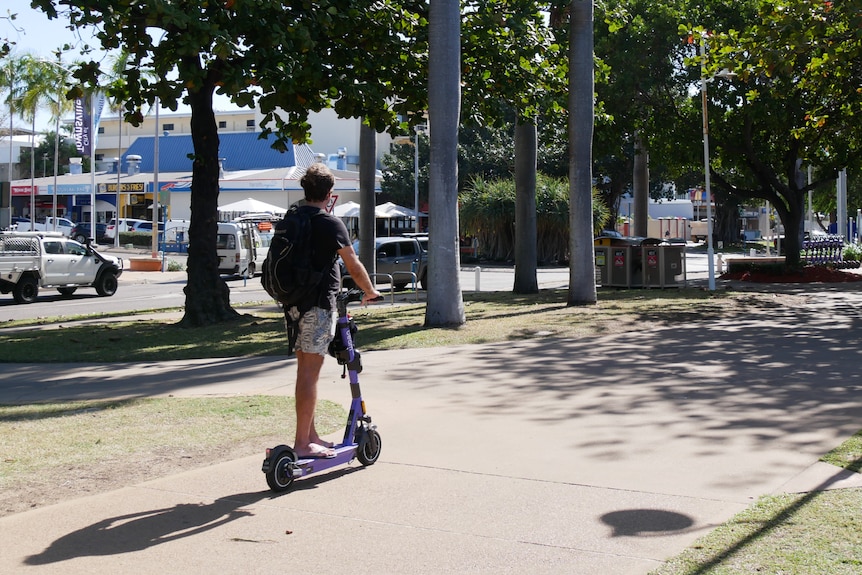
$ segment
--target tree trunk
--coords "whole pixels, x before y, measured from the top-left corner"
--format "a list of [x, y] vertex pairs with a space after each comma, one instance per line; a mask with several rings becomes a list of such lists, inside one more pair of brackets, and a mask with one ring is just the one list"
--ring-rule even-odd
[[632, 235], [638, 237], [648, 237], [649, 181], [649, 153], [639, 130], [635, 135], [633, 178], [633, 209], [634, 215], [632, 225]]
[[521, 294], [538, 293], [537, 272], [537, 223], [536, 200], [537, 165], [537, 128], [535, 122], [520, 122], [516, 122], [514, 143], [515, 171], [514, 175], [515, 185], [515, 267], [513, 292]]
[[[374, 129], [363, 123], [360, 128], [359, 155], [360, 205], [359, 230], [359, 250], [360, 260], [364, 265], [369, 274], [376, 274], [376, 251], [375, 247], [376, 233], [376, 226], [375, 209], [376, 203], [375, 186], [376, 164], [376, 133]], [[374, 275], [370, 275], [374, 282]]]
[[425, 322], [426, 326], [462, 325], [466, 321], [459, 277], [460, 261], [458, 211], [457, 147], [460, 110], [460, 2], [456, 0], [434, 0], [429, 6], [429, 117], [430, 139], [429, 239], [428, 288]]
[[569, 164], [570, 198], [570, 273], [567, 305], [595, 304], [597, 300], [593, 242], [592, 193], [592, 143], [594, 120], [593, 0], [572, 0], [570, 29], [569, 80], [569, 137], [570, 153]]
[[806, 194], [792, 187], [777, 192], [779, 196], [783, 201], [774, 203], [774, 207], [778, 212], [779, 218], [784, 228], [784, 237], [782, 241], [782, 250], [785, 255], [785, 266], [792, 268], [801, 266], [801, 241], [803, 234]]
[[188, 280], [184, 291], [186, 295], [185, 313], [179, 325], [183, 327], [200, 327], [236, 319], [240, 316], [230, 305], [229, 288], [218, 272], [219, 261], [216, 249], [218, 221], [219, 169], [218, 159], [219, 141], [212, 105], [212, 86], [204, 86], [200, 91], [188, 92], [191, 111], [191, 130], [195, 157], [193, 161], [191, 196], [191, 218], [189, 230]]

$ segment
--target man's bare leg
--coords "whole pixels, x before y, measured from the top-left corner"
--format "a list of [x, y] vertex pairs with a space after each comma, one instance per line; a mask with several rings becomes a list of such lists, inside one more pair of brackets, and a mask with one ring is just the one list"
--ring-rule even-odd
[[332, 451], [317, 442], [321, 440], [314, 426], [314, 415], [317, 398], [317, 385], [324, 358], [321, 354], [307, 353], [297, 350], [297, 375], [295, 393], [297, 427], [295, 436], [294, 449], [298, 456], [315, 455], [328, 455]]

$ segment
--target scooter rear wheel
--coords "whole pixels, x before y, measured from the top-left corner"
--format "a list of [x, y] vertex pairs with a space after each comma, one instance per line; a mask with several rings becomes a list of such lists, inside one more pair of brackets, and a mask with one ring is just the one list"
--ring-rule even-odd
[[285, 491], [290, 487], [294, 480], [291, 468], [291, 464], [295, 461], [293, 454], [289, 451], [284, 451], [275, 457], [270, 464], [269, 469], [266, 473], [266, 481], [271, 490], [278, 492]]
[[371, 465], [376, 462], [380, 455], [382, 447], [382, 441], [378, 432], [374, 429], [366, 429], [360, 439], [356, 457], [362, 465]]

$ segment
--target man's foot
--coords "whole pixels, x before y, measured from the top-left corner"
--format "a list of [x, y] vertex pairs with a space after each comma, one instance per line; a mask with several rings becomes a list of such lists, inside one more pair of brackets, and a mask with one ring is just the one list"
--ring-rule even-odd
[[318, 438], [319, 439], [312, 440], [311, 443], [325, 447], [330, 449], [334, 447], [335, 447], [335, 443]]
[[310, 443], [305, 449], [295, 448], [295, 452], [300, 459], [305, 458], [333, 458], [336, 456], [336, 452], [331, 447], [327, 447], [316, 443]]

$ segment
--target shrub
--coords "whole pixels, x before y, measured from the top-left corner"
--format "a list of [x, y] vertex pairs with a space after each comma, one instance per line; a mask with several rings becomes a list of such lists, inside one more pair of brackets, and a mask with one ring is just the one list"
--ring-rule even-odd
[[136, 232], [120, 232], [120, 238], [119, 243], [122, 245], [131, 244], [137, 247], [150, 247], [152, 244], [152, 233]]
[[174, 271], [184, 271], [184, 267], [182, 263], [172, 259], [167, 259], [167, 271], [171, 272]]
[[844, 245], [842, 255], [842, 259], [846, 261], [862, 261], [862, 248], [857, 244], [850, 243]]
[[[460, 221], [462, 234], [476, 237], [479, 241], [479, 251], [483, 257], [493, 260], [509, 260], [514, 257], [515, 237], [515, 196], [514, 181], [510, 179], [488, 180], [477, 177], [460, 197]], [[569, 185], [567, 180], [538, 174], [536, 190], [537, 226], [537, 258], [539, 262], [562, 262], [568, 259], [569, 229]], [[593, 188], [593, 209], [594, 229], [601, 230], [609, 218], [609, 209], [602, 203], [598, 190]]]

